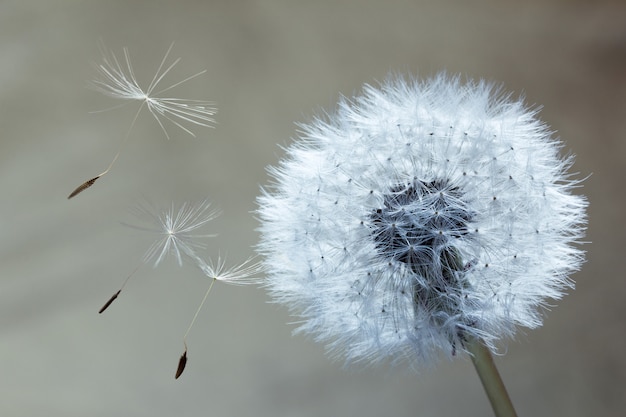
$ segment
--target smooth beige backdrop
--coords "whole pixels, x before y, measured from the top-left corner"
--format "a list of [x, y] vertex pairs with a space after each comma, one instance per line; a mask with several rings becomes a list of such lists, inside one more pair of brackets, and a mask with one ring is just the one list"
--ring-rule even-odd
[[[194, 267], [167, 262], [157, 269], [142, 267], [110, 310], [100, 316], [96, 312], [139, 262], [151, 238], [120, 223], [134, 221], [127, 209], [146, 198], [158, 204], [210, 197], [224, 214], [207, 229], [217, 233], [206, 254], [226, 253], [233, 263], [250, 256], [257, 238], [254, 199], [267, 179], [264, 167], [276, 163], [297, 130], [295, 122], [308, 120], [323, 108], [332, 109], [340, 94], [353, 95], [363, 83], [384, 79], [389, 71], [431, 75], [442, 69], [500, 82], [516, 93], [524, 92], [529, 103], [544, 105], [541, 115], [566, 142], [566, 151], [577, 154], [577, 179], [592, 174], [581, 191], [590, 199], [588, 261], [575, 278], [578, 288], [551, 310], [542, 329], [521, 332], [497, 361], [521, 416], [622, 416], [626, 405], [626, 308], [624, 283], [626, 120], [626, 7], [621, 1], [342, 1], [2, 1], [0, 5], [0, 416], [256, 416], [487, 416], [491, 410], [468, 359], [462, 358], [417, 373], [383, 367], [348, 371], [325, 357], [323, 347], [302, 336], [292, 337], [286, 309], [270, 304], [262, 288], [216, 285], [189, 338], [189, 367], [178, 382], [172, 377], [182, 348], [182, 336], [208, 284]], [[147, 113], [139, 118], [116, 166], [91, 189], [70, 201], [65, 198], [76, 185], [104, 170], [132, 121], [135, 106], [94, 114], [117, 103], [84, 87], [95, 72], [91, 64], [99, 61], [99, 39], [118, 54], [127, 45], [139, 79], [146, 85], [173, 40], [172, 58], [183, 57], [169, 79], [170, 83], [206, 68], [208, 73], [174, 90], [177, 96], [215, 100], [219, 107], [216, 129], [198, 129], [195, 139], [172, 127], [169, 142]]]

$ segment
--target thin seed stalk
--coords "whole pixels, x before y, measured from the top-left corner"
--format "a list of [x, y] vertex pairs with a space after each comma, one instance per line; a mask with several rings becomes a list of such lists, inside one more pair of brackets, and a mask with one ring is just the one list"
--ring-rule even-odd
[[504, 384], [496, 367], [489, 349], [479, 340], [474, 338], [466, 342], [465, 347], [467, 351], [471, 354], [472, 361], [491, 404], [496, 417], [517, 417], [517, 415]]

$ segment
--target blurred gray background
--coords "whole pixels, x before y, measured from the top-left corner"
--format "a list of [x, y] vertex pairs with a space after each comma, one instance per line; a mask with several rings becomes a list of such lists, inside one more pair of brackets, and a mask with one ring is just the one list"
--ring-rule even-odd
[[[211, 198], [225, 213], [207, 229], [220, 235], [211, 241], [207, 254], [227, 253], [232, 263], [250, 256], [256, 240], [255, 198], [267, 178], [264, 167], [277, 162], [300, 123], [323, 109], [333, 109], [339, 94], [356, 94], [363, 83], [384, 79], [389, 71], [431, 75], [442, 69], [501, 82], [509, 90], [526, 95], [528, 103], [544, 105], [541, 115], [566, 143], [566, 150], [577, 154], [578, 179], [592, 173], [582, 190], [590, 199], [588, 261], [574, 278], [578, 287], [547, 315], [544, 328], [520, 333], [497, 361], [520, 416], [622, 416], [626, 405], [626, 285], [624, 281], [624, 165], [626, 155], [626, 6], [621, 1], [469, 1], [346, 1], [342, 2], [248, 1], [0, 1], [0, 416], [412, 416], [491, 415], [490, 407], [468, 358], [444, 362], [418, 373], [384, 367], [362, 370], [343, 369], [325, 357], [323, 347], [302, 336], [292, 337], [286, 309], [270, 304], [263, 289], [216, 284], [189, 338], [189, 364], [179, 381], [172, 378], [182, 349], [182, 336], [209, 282], [191, 266], [180, 268], [170, 260], [157, 269], [142, 267], [113, 306], [102, 316], [96, 312], [138, 263], [152, 238], [120, 224], [134, 221], [128, 210], [144, 198], [166, 206], [169, 202]], [[206, 68], [207, 73], [173, 91], [179, 97], [215, 100], [219, 107], [216, 129], [197, 128], [195, 139], [172, 127], [169, 142], [147, 113], [140, 116], [115, 167], [92, 188], [69, 202], [66, 197], [74, 187], [105, 169], [130, 125], [136, 106], [93, 114], [118, 103], [84, 87], [96, 75], [92, 64], [100, 62], [99, 39], [116, 53], [129, 46], [138, 79], [147, 84], [171, 42], [175, 42], [171, 58], [183, 57], [168, 79], [171, 83]]]

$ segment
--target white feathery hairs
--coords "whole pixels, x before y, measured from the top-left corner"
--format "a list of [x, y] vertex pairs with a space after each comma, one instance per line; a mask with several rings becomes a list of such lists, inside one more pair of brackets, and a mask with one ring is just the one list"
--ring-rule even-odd
[[558, 156], [563, 145], [537, 117], [537, 112], [493, 85], [440, 74], [424, 81], [392, 76], [379, 87], [365, 85], [363, 95], [340, 101], [336, 112], [301, 126], [301, 136], [286, 151], [286, 157], [269, 171], [274, 180], [258, 199], [261, 239], [257, 250], [265, 257], [266, 285], [274, 300], [285, 305], [300, 318], [298, 331], [314, 335], [316, 340], [325, 342], [331, 355], [347, 362], [375, 363], [386, 359], [414, 367], [430, 363], [441, 353], [452, 357], [459, 351], [471, 353], [473, 360], [496, 350], [497, 343], [513, 335], [518, 327], [536, 328], [541, 325], [544, 307], [574, 285], [568, 276], [579, 269], [585, 256], [575, 244], [583, 236], [586, 224], [586, 199], [571, 192], [580, 184], [568, 172], [574, 158]]

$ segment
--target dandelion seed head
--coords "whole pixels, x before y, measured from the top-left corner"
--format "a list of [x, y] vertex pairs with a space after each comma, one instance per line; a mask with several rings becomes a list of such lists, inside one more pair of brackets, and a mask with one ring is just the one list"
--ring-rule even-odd
[[378, 88], [366, 84], [362, 96], [341, 100], [335, 113], [301, 126], [301, 135], [278, 166], [268, 169], [275, 182], [258, 198], [261, 238], [258, 249], [265, 258], [266, 284], [275, 301], [286, 304], [302, 319], [299, 330], [327, 344], [331, 354], [351, 362], [405, 361], [412, 365], [429, 362], [441, 352], [452, 356], [470, 336], [480, 339], [494, 351], [498, 341], [514, 336], [517, 327], [537, 328], [542, 322], [542, 308], [574, 285], [568, 276], [580, 268], [584, 253], [575, 245], [584, 234], [586, 199], [571, 192], [580, 183], [567, 174], [574, 158], [558, 156], [562, 145], [537, 117], [537, 112], [487, 82], [467, 82], [442, 74], [424, 81], [391, 78]]

